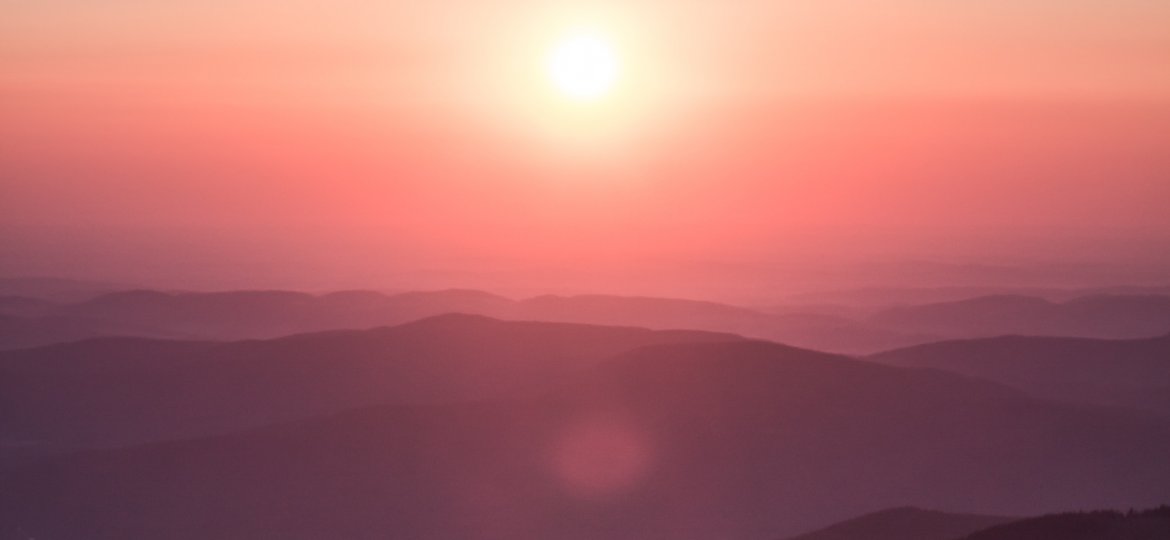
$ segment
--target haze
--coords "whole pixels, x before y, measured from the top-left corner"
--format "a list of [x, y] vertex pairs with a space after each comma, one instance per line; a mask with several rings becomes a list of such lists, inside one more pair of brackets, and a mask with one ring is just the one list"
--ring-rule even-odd
[[454, 540], [1168, 540], [1170, 531], [1170, 5], [1167, 0], [739, 0], [436, 0], [0, 1], [0, 540], [59, 539], [110, 540]]
[[[699, 2], [556, 3], [515, 1], [416, 2], [61, 2], [5, 2], [0, 31], [0, 243], [0, 274], [53, 275], [186, 288], [279, 287], [305, 288], [482, 286], [505, 291], [603, 291], [741, 298], [782, 282], [792, 289], [906, 281], [874, 275], [873, 266], [919, 262], [1049, 268], [1035, 282], [1079, 284], [1157, 282], [1169, 266], [1170, 212], [1170, 5], [1155, 1], [891, 2], [740, 2], [730, 6]], [[585, 112], [551, 94], [538, 68], [561, 33], [581, 19], [613, 33], [625, 70], [616, 95]], [[947, 276], [944, 283], [985, 284], [996, 279]]]

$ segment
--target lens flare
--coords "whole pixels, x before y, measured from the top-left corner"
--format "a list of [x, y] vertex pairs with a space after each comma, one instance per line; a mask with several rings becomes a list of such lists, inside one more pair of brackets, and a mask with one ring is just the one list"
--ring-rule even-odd
[[626, 423], [609, 419], [588, 419], [572, 426], [562, 433], [553, 450], [553, 466], [555, 475], [570, 494], [585, 498], [606, 498], [626, 492], [637, 486], [645, 475], [650, 464], [651, 454], [649, 442], [643, 432]]

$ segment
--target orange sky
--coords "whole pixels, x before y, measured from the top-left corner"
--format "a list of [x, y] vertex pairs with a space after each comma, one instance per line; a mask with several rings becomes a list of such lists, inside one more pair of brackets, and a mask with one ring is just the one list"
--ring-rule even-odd
[[[103, 277], [176, 284], [318, 286], [366, 284], [463, 285], [470, 273], [573, 268], [580, 287], [618, 288], [606, 279], [628, 267], [667, 269], [678, 260], [749, 264], [911, 258], [956, 261], [1044, 261], [1151, 262], [1151, 250], [1170, 233], [1170, 3], [1150, 0], [937, 1], [716, 2], [647, 0], [612, 4], [489, 0], [477, 2], [193, 2], [0, 1], [0, 273], [98, 274]], [[589, 24], [611, 33], [625, 66], [613, 97], [584, 107], [551, 95], [538, 67], [547, 49], [566, 28]]]

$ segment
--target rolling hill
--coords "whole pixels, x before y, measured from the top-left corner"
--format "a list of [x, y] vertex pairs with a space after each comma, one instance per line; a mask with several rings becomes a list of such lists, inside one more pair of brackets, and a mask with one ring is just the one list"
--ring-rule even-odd
[[[870, 353], [934, 340], [932, 336], [908, 335], [883, 329], [844, 317], [813, 313], [771, 314], [740, 307], [716, 303], [676, 299], [597, 295], [536, 297], [517, 301], [479, 291], [453, 290], [405, 293], [390, 295], [369, 291], [346, 291], [317, 295], [287, 291], [243, 291], [208, 293], [171, 293], [141, 290], [112, 293], [80, 303], [51, 307], [38, 318], [29, 317], [23, 324], [52, 328], [53, 319], [96, 321], [117, 331], [110, 334], [216, 340], [267, 339], [300, 333], [394, 325], [447, 313], [466, 313], [508, 319], [642, 327], [654, 329], [692, 329], [732, 333], [795, 344], [799, 346], [845, 353]], [[0, 329], [0, 348], [4, 348], [6, 340], [26, 347], [66, 341], [51, 339], [54, 334], [42, 332], [43, 338], [31, 340]], [[80, 337], [103, 334], [90, 332]]]
[[35, 347], [101, 337], [124, 336], [163, 338], [179, 338], [183, 336], [174, 332], [136, 324], [89, 317], [64, 315], [53, 315], [33, 317], [6, 315], [0, 315], [0, 351]]
[[47, 300], [24, 296], [6, 295], [0, 297], [0, 315], [4, 316], [33, 317], [45, 315], [59, 307], [58, 303]]
[[166, 293], [154, 291], [130, 291], [105, 295], [82, 303], [58, 306], [49, 315], [100, 320], [181, 338], [226, 339], [263, 339], [307, 332], [392, 325], [446, 313], [467, 313], [512, 320], [530, 320], [644, 327], [654, 329], [694, 329], [732, 333], [838, 353], [865, 354], [952, 338], [986, 337], [1010, 334], [1126, 339], [1159, 336], [1170, 332], [1170, 296], [1104, 295], [1078, 298], [1061, 303], [1025, 296], [989, 296], [953, 302], [895, 307], [861, 318], [814, 312], [771, 313], [719, 303], [677, 299], [603, 295], [547, 296], [516, 300], [472, 290], [448, 290], [387, 295], [369, 291], [347, 291], [321, 295], [284, 291], [245, 291], [210, 293]]
[[214, 342], [109, 338], [0, 353], [0, 425], [6, 445], [19, 444], [25, 454], [38, 445], [51, 449], [115, 445], [226, 432], [379, 403], [423, 404], [500, 397], [544, 390], [614, 354], [651, 344], [738, 340], [737, 336], [693, 331], [666, 331], [549, 323], [505, 322], [478, 316], [446, 315], [388, 328], [306, 334], [266, 341]]
[[955, 540], [968, 534], [1020, 519], [1010, 517], [960, 514], [926, 510], [912, 507], [902, 507], [867, 514], [809, 533], [789, 538], [788, 540]]
[[774, 539], [806, 531], [879, 506], [930, 505], [1003, 515], [1033, 515], [1078, 507], [1149, 506], [1170, 497], [1170, 421], [1156, 417], [1064, 406], [1038, 400], [1001, 386], [933, 370], [909, 370], [768, 343], [748, 341], [654, 345], [625, 352], [543, 396], [417, 406], [384, 405], [223, 436], [82, 453], [6, 470], [0, 501], [0, 523], [37, 538], [372, 538], [629, 539]]
[[38, 276], [27, 276], [23, 277], [6, 277], [0, 278], [0, 296], [19, 296], [59, 302], [78, 302], [90, 299], [100, 295], [126, 289], [126, 285], [101, 281], [73, 279]]
[[1124, 513], [1113, 511], [1067, 513], [1043, 516], [994, 527], [967, 536], [961, 540], [1024, 540], [1047, 539], [1074, 540], [1162, 540], [1170, 537], [1170, 507], [1163, 506], [1150, 510]]
[[898, 366], [935, 368], [998, 382], [1015, 387], [1042, 398], [1097, 405], [1143, 409], [1170, 415], [1170, 335], [1150, 339], [1112, 340], [1077, 338], [1012, 336], [933, 343], [872, 355], [871, 360]]
[[1036, 297], [1012, 295], [982, 297], [958, 301], [891, 308], [873, 315], [867, 321], [882, 328], [905, 333], [920, 333], [961, 338], [988, 337], [1003, 335], [1031, 335], [1085, 337], [1109, 339], [1131, 339], [1160, 336], [1170, 332], [1170, 296], [1154, 295], [1103, 295], [1082, 297], [1058, 303]]

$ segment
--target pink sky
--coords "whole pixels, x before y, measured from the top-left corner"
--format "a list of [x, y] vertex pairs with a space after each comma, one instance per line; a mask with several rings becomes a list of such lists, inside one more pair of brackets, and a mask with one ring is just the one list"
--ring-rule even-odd
[[[637, 288], [608, 278], [636, 266], [645, 274], [684, 272], [681, 261], [756, 265], [911, 258], [949, 261], [1159, 263], [1156, 249], [1170, 232], [1170, 3], [1144, 0], [984, 1], [672, 2], [649, 0], [608, 5], [499, 0], [476, 2], [171, 2], [0, 2], [0, 273], [70, 275], [206, 286], [468, 285], [468, 275], [542, 268], [547, 281], [569, 268], [578, 288]], [[534, 66], [558, 32], [582, 19], [614, 34], [627, 71], [613, 101], [582, 112], [547, 95]]]

